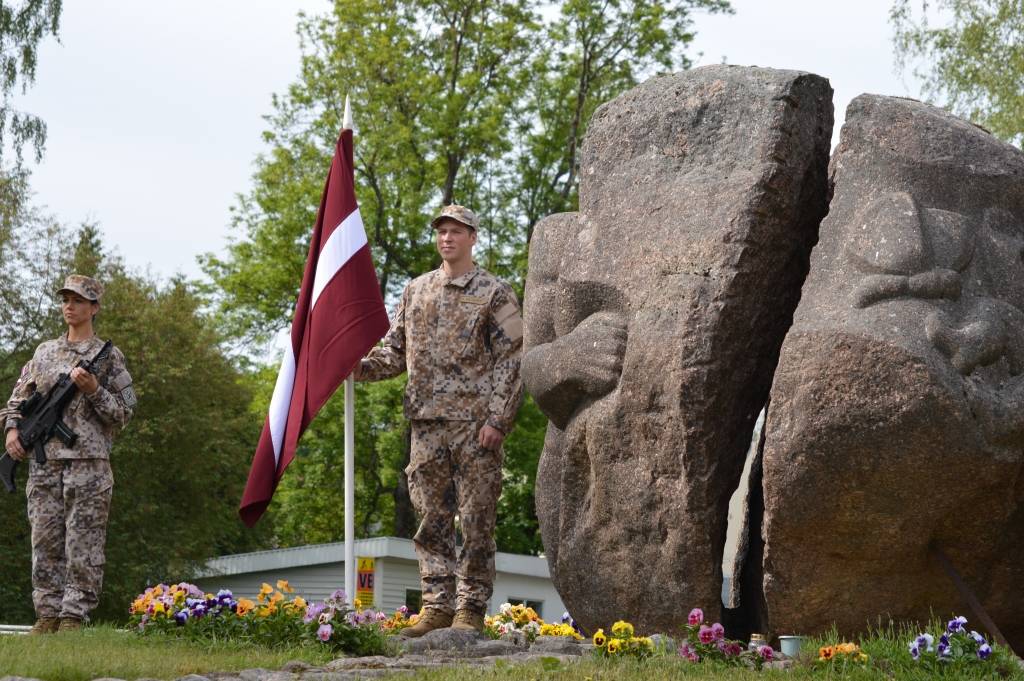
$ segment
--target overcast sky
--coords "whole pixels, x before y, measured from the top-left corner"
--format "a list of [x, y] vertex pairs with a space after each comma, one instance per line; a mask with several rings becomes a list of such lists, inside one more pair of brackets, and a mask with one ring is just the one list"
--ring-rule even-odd
[[[32, 183], [37, 203], [44, 205], [64, 223], [97, 220], [110, 244], [135, 268], [150, 267], [157, 275], [201, 277], [195, 256], [225, 247], [234, 196], [248, 189], [254, 157], [263, 149], [261, 137], [273, 92], [283, 92], [298, 74], [299, 56], [295, 27], [297, 11], [320, 12], [330, 5], [323, 0], [176, 0], [172, 2], [105, 0], [65, 3], [59, 43], [49, 40], [40, 51], [36, 85], [16, 105], [45, 119], [49, 132], [45, 159], [34, 169]], [[694, 52], [703, 52], [698, 64], [722, 62], [812, 71], [829, 79], [835, 91], [837, 134], [848, 100], [862, 92], [917, 96], [894, 73], [888, 10], [892, 0], [841, 2], [834, 0], [733, 0], [735, 16], [698, 16]]]

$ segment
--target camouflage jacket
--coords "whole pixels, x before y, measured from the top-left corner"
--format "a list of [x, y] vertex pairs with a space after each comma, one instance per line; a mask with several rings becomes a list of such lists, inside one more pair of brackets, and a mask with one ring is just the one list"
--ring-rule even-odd
[[405, 416], [410, 419], [482, 420], [506, 434], [510, 431], [522, 397], [520, 366], [523, 329], [519, 304], [511, 287], [475, 265], [471, 271], [452, 279], [441, 268], [421, 276], [407, 284], [387, 336], [361, 362], [361, 380], [379, 380], [396, 376], [407, 370], [409, 375], [405, 398]]
[[[132, 379], [126, 368], [123, 354], [115, 347], [106, 361], [100, 363], [97, 377], [100, 385], [96, 392], [90, 395], [79, 392], [65, 410], [63, 421], [79, 436], [74, 446], [68, 449], [56, 436], [44, 445], [47, 459], [108, 459], [114, 436], [124, 427], [131, 418], [136, 400], [132, 385]], [[92, 359], [102, 347], [103, 341], [96, 337], [81, 342], [69, 342], [66, 336], [45, 342], [38, 346], [32, 359], [25, 366], [4, 411], [7, 417], [4, 431], [17, 427], [20, 417], [17, 407], [35, 391], [45, 394], [57, 381], [61, 373], [68, 373], [79, 361]]]

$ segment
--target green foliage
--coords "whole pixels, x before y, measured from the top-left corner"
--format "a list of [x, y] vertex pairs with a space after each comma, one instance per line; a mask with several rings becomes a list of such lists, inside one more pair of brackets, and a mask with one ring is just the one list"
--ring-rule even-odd
[[547, 420], [539, 410], [531, 397], [527, 396], [517, 416], [515, 427], [509, 435], [504, 445], [505, 454], [503, 488], [497, 511], [496, 542], [500, 550], [513, 553], [537, 555], [543, 551], [538, 522], [535, 511], [535, 487], [537, 467], [546, 434]]
[[[19, 269], [13, 278], [21, 288], [2, 289], [4, 300], [14, 300], [12, 311], [26, 321], [5, 331], [12, 335], [0, 336], [5, 354], [0, 365], [0, 377], [8, 389], [38, 343], [63, 331], [54, 319], [56, 283], [73, 267], [100, 277], [107, 288], [96, 323], [97, 335], [111, 339], [124, 352], [139, 401], [133, 420], [115, 442], [111, 457], [116, 483], [108, 532], [104, 593], [93, 618], [124, 619], [124, 603], [147, 583], [186, 575], [196, 563], [220, 554], [242, 551], [262, 544], [265, 531], [247, 533], [235, 514], [260, 426], [248, 412], [253, 389], [220, 348], [223, 340], [200, 312], [200, 301], [191, 287], [179, 279], [163, 285], [132, 273], [104, 252], [99, 232], [90, 225], [73, 234], [52, 224], [51, 241], [43, 243], [30, 238], [35, 223], [27, 222], [15, 229], [14, 239], [22, 248], [41, 249], [52, 268]], [[0, 495], [0, 511], [9, 523], [0, 537], [0, 621], [31, 621], [30, 551], [22, 472], [18, 491], [15, 495]]]
[[1018, 146], [1024, 146], [1024, 45], [1024, 0], [936, 0], [929, 2], [910, 0], [895, 0], [889, 13], [895, 30], [894, 39], [899, 67], [904, 70], [909, 63], [916, 63], [912, 73], [923, 81], [926, 95], [954, 111], [991, 130], [995, 135]]
[[270, 130], [264, 136], [273, 149], [257, 159], [253, 187], [235, 209], [233, 225], [244, 236], [230, 245], [226, 259], [207, 254], [203, 267], [213, 281], [221, 315], [233, 333], [248, 340], [264, 340], [290, 320], [327, 167], [341, 126], [343, 96], [350, 95], [355, 106], [357, 195], [385, 295], [395, 295], [409, 278], [434, 267], [437, 261], [428, 224], [437, 207], [454, 199], [469, 202], [480, 180], [464, 171], [468, 160], [496, 159], [511, 146], [505, 133], [518, 87], [520, 64], [526, 62], [534, 19], [525, 0], [422, 2], [339, 0], [329, 16], [301, 18], [298, 30], [304, 56], [300, 78], [283, 97], [275, 97]]
[[3, 674], [54, 681], [88, 681], [101, 677], [126, 679], [151, 678], [172, 680], [191, 674], [222, 673], [254, 668], [279, 669], [288, 661], [299, 660], [314, 665], [323, 665], [335, 656], [323, 645], [308, 645], [285, 648], [267, 648], [226, 640], [199, 643], [165, 636], [133, 636], [123, 630], [107, 626], [99, 626], [57, 636], [0, 636], [0, 658]]
[[10, 144], [16, 155], [16, 167], [20, 166], [24, 146], [29, 143], [33, 146], [37, 163], [41, 158], [46, 136], [46, 127], [43, 121], [30, 113], [18, 111], [11, 107], [11, 93], [20, 84], [23, 93], [35, 78], [38, 45], [48, 35], [57, 36], [63, 0], [24, 0], [20, 3], [0, 2], [0, 161], [5, 144]]

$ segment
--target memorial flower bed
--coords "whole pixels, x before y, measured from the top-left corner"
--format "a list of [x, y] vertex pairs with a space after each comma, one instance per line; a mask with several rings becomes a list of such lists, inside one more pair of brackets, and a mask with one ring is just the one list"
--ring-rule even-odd
[[343, 591], [337, 590], [323, 602], [307, 603], [302, 597], [290, 596], [294, 591], [286, 580], [279, 580], [275, 588], [265, 582], [255, 599], [237, 598], [228, 590], [221, 590], [214, 594], [204, 593], [194, 585], [186, 583], [172, 585], [160, 584], [148, 588], [134, 600], [130, 608], [130, 623], [140, 634], [161, 633], [198, 641], [233, 640], [273, 647], [283, 647], [319, 644], [354, 655], [381, 654], [389, 650], [388, 634], [414, 623], [415, 617], [409, 618], [404, 608], [389, 616], [382, 612], [360, 608], [358, 601], [350, 607]]
[[717, 622], [707, 624], [704, 613], [701, 608], [695, 608], [690, 611], [685, 628], [686, 640], [678, 648], [678, 655], [692, 664], [703, 661], [717, 661], [729, 664], [751, 666], [759, 669], [766, 662], [772, 661], [775, 657], [774, 649], [767, 645], [762, 645], [752, 650], [740, 641], [726, 639], [724, 626]]
[[[626, 659], [661, 664], [706, 665], [707, 673], [713, 675], [724, 666], [758, 670], [779, 658], [795, 672], [844, 676], [858, 668], [869, 674], [884, 673], [901, 679], [903, 674], [955, 675], [959, 678], [1008, 677], [1020, 670], [1006, 649], [995, 648], [984, 636], [968, 628], [965, 617], [956, 617], [944, 624], [935, 622], [930, 630], [913, 635], [917, 629], [890, 629], [867, 636], [862, 643], [837, 640], [839, 636], [809, 640], [804, 649], [819, 653], [793, 658], [781, 657], [768, 645], [755, 646], [727, 638], [723, 624], [707, 620], [701, 608], [691, 610], [675, 641], [665, 636], [638, 636], [633, 624], [622, 619], [586, 638], [567, 612], [558, 623], [547, 623], [529, 606], [504, 603], [496, 614], [486, 617], [484, 634], [526, 646], [543, 637], [559, 637], [588, 644], [594, 664]], [[264, 583], [254, 598], [237, 597], [227, 589], [210, 594], [189, 583], [159, 584], [145, 590], [130, 605], [130, 623], [141, 636], [158, 633], [201, 644], [217, 643], [254, 644], [264, 648], [321, 650], [353, 656], [398, 655], [400, 648], [393, 636], [419, 619], [403, 607], [390, 614], [362, 607], [358, 599], [350, 605], [344, 592], [338, 589], [322, 602], [308, 602], [296, 594], [287, 581], [279, 580], [275, 587]]]

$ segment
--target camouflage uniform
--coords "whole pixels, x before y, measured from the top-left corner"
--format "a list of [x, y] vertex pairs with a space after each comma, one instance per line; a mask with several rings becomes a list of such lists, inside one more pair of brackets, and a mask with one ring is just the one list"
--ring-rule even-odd
[[[113, 438], [130, 419], [136, 400], [123, 354], [114, 347], [109, 358], [97, 368], [99, 387], [91, 396], [79, 392], [65, 410], [63, 420], [79, 437], [70, 449], [54, 436], [45, 444], [46, 462], [38, 465], [32, 451], [28, 451], [29, 473], [26, 489], [28, 516], [31, 525], [33, 602], [38, 617], [84, 618], [97, 604], [102, 584], [105, 538], [113, 481], [109, 458]], [[57, 382], [60, 373], [67, 373], [81, 360], [90, 360], [102, 349], [103, 341], [96, 337], [71, 343], [66, 336], [42, 343], [23, 370], [4, 412], [7, 416], [5, 431], [18, 426], [21, 417], [16, 408], [36, 390], [44, 394]], [[83, 291], [99, 297], [102, 290], [76, 283], [72, 275], [64, 287], [84, 295]]]
[[[493, 589], [495, 543], [493, 538], [497, 501], [500, 494], [503, 450], [486, 450], [479, 445], [478, 434], [485, 423], [506, 434], [510, 431], [523, 394], [519, 374], [523, 322], [516, 296], [509, 286], [475, 265], [471, 271], [451, 279], [441, 268], [417, 278], [406, 287], [390, 330], [380, 346], [371, 351], [361, 364], [361, 380], [381, 380], [408, 371], [404, 413], [412, 422], [411, 462], [406, 469], [412, 501], [422, 519], [415, 540], [420, 566], [424, 605], [450, 612], [455, 607], [484, 614]], [[454, 518], [458, 512], [465, 545], [456, 561]]]

